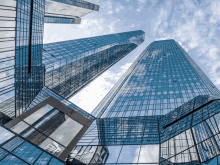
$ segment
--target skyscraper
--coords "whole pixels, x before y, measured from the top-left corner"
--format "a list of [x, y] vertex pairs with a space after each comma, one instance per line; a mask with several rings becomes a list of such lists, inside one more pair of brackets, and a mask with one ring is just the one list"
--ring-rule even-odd
[[43, 45], [43, 63], [46, 67], [45, 80], [45, 85], [61, 96], [65, 98], [69, 98], [102, 73], [133, 50], [140, 44], [144, 41], [145, 33], [140, 30], [139, 31], [135, 31], [113, 34], [81, 39], [52, 43]]
[[[217, 162], [217, 157], [220, 153], [219, 121], [220, 107], [220, 92], [215, 86], [176, 41], [172, 40], [165, 40], [152, 42], [142, 53], [107, 95], [96, 108], [92, 114], [97, 118], [90, 127], [69, 156], [69, 161], [77, 164], [77, 162], [87, 164], [91, 163], [116, 164], [160, 164], [164, 165], [191, 164], [200, 164], [212, 162]], [[106, 155], [99, 156], [102, 151]]]
[[[0, 111], [9, 117], [13, 118], [22, 114], [40, 91], [45, 85], [66, 98], [71, 96], [96, 77], [135, 48], [139, 44], [143, 42], [144, 38], [144, 32], [140, 31], [108, 35], [101, 37], [94, 37], [87, 39], [83, 39], [49, 44], [43, 45], [43, 31], [44, 23], [76, 23], [78, 19], [88, 13], [99, 10], [99, 6], [82, 0], [56, 0], [24, 1], [4, 0], [0, 2], [3, 7], [0, 9], [3, 14], [1, 24], [3, 31], [0, 33], [5, 37], [1, 39], [0, 60], [1, 64], [0, 69]], [[59, 49], [54, 48], [58, 45]]]
[[[45, 0], [32, 0], [28, 1], [18, 0], [17, 1], [11, 0], [0, 0], [1, 10], [1, 22], [1, 35], [0, 54], [0, 60], [1, 64], [0, 69], [0, 80], [1, 84], [0, 89], [0, 101], [3, 102], [0, 106], [0, 111], [4, 111], [7, 115], [11, 117], [20, 115], [31, 102], [44, 85], [44, 66], [42, 62], [43, 37], [44, 23], [70, 23], [77, 22], [82, 16], [91, 12], [99, 10], [99, 6], [88, 2], [76, 0], [72, 1], [68, 0], [49, 0], [45, 2]], [[69, 12], [69, 16], [64, 14]], [[62, 15], [61, 11], [65, 11]], [[8, 108], [5, 108], [6, 104]]]
[[[184, 50], [181, 47], [178, 43], [173, 40], [165, 40], [163, 41], [156, 41], [150, 44], [143, 52], [128, 70], [124, 76], [126, 78], [120, 79], [120, 80], [106, 97], [99, 105], [94, 112], [94, 115], [102, 118], [107, 117], [115, 117], [144, 116], [164, 115], [188, 101], [199, 95], [220, 95], [219, 91], [215, 86]], [[109, 103], [104, 104], [105, 100]]]

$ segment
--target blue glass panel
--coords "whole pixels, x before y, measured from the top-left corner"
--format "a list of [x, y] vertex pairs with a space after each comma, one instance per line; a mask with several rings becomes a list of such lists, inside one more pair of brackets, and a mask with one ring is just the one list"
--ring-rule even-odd
[[49, 163], [49, 165], [63, 165], [65, 164], [60, 161], [54, 158], [53, 157]]
[[29, 163], [33, 163], [40, 155], [42, 153], [42, 149], [41, 151], [39, 148], [37, 148], [31, 144], [27, 142], [25, 142], [12, 152], [15, 154], [15, 155]]
[[0, 160], [8, 154], [9, 154], [9, 153], [1, 148], [0, 149]]
[[45, 165], [50, 161], [51, 157], [51, 156], [44, 152], [38, 159], [34, 164], [35, 165]]
[[19, 137], [16, 137], [14, 138], [2, 146], [3, 148], [9, 151], [12, 151], [24, 142], [24, 140]]
[[28, 164], [21, 160], [10, 154], [11, 155], [9, 155], [3, 159], [0, 163], [6, 165], [28, 165]]

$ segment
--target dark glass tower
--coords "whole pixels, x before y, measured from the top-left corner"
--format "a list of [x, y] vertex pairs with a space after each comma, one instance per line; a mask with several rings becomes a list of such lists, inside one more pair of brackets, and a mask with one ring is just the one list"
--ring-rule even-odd
[[[90, 127], [74, 149], [70, 154], [68, 161], [76, 164], [81, 163], [87, 164], [91, 163], [116, 164], [150, 164], [173, 165], [185, 165], [209, 163], [217, 164], [219, 153], [220, 155], [220, 122], [219, 118], [220, 110], [220, 92], [175, 40], [165, 40], [163, 41], [156, 41], [150, 44], [137, 59], [128, 70], [96, 108], [92, 114], [97, 118]], [[100, 153], [105, 154], [100, 156]]]
[[58, 94], [65, 98], [69, 98], [102, 73], [133, 50], [140, 44], [144, 41], [144, 37], [145, 33], [140, 30], [139, 31], [135, 31], [113, 34], [81, 39], [52, 43], [48, 44], [44, 44], [43, 49], [43, 63], [46, 67], [45, 80], [45, 86], [51, 89]]

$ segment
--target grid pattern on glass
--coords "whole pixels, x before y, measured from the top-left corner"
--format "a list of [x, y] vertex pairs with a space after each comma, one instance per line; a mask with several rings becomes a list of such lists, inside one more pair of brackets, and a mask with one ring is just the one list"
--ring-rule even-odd
[[[92, 163], [97, 164], [102, 163], [108, 165], [133, 164], [137, 164], [141, 165], [146, 164], [157, 165], [159, 162], [159, 145], [119, 145], [117, 146], [76, 146], [72, 152], [68, 160], [73, 163], [77, 165], [84, 163], [87, 164]], [[99, 152], [103, 154], [100, 155]], [[103, 159], [103, 158], [107, 158], [108, 159]]]
[[218, 111], [218, 113], [214, 115], [185, 131], [162, 143], [161, 146], [161, 160], [160, 160], [162, 164], [166, 162], [179, 163], [185, 163], [194, 162], [198, 164], [199, 163], [206, 162], [220, 154], [220, 126], [219, 128], [220, 122], [220, 114]]
[[79, 164], [85, 163], [86, 164], [100, 164], [105, 164], [106, 161], [109, 155], [108, 147], [104, 146], [78, 146], [74, 148], [74, 149], [70, 154], [66, 162], [68, 163]]
[[159, 144], [158, 120], [157, 117], [152, 117], [146, 116], [148, 117], [140, 117], [118, 118], [114, 118], [98, 119], [92, 123], [90, 127], [84, 135], [77, 144], [78, 145], [82, 146], [93, 145], [107, 146], [118, 145], [128, 145], [130, 144], [135, 145], [140, 144], [138, 145], [145, 144]]
[[46, 86], [63, 97], [68, 98], [77, 92], [88, 83], [102, 73], [107, 69], [134, 49], [140, 44], [144, 41], [144, 32], [139, 30], [140, 31], [136, 31], [114, 34], [101, 36], [82, 39], [60, 42], [52, 43], [44, 45], [43, 58], [43, 63], [46, 67], [45, 86]]
[[[1, 13], [0, 18], [0, 37], [1, 35], [0, 44], [0, 102], [7, 102], [8, 99], [15, 95], [15, 91], [14, 84], [15, 81], [14, 76], [14, 69], [15, 59], [14, 61], [15, 55], [15, 40], [16, 12], [16, 1], [12, 0], [8, 0], [6, 1], [1, 1], [1, 5], [0, 12]], [[14, 109], [11, 111], [15, 110], [13, 106], [8, 108], [7, 110], [4, 109], [4, 105], [0, 103], [0, 111], [9, 116], [10, 116], [11, 112], [10, 109]]]
[[42, 64], [42, 58], [43, 38], [44, 18], [45, 0], [37, 0], [39, 1], [33, 0], [28, 1], [26, 0], [17, 0], [16, 23], [16, 35], [15, 58], [15, 103], [16, 101], [15, 107], [16, 111], [15, 112], [15, 116], [20, 116], [26, 108], [38, 93], [43, 86], [44, 76], [44, 68]]
[[[161, 148], [160, 163], [164, 165], [176, 163], [200, 164], [206, 162], [220, 154], [220, 104], [219, 97], [204, 95], [198, 96], [165, 115], [161, 116], [130, 117], [130, 126], [125, 118], [106, 118], [96, 119], [80, 141], [77, 143], [77, 147], [72, 152], [72, 159], [82, 160], [88, 153], [83, 151], [88, 147], [95, 146], [107, 146], [109, 150], [111, 147], [120, 148], [120, 150], [114, 151], [116, 153], [121, 151], [121, 145], [132, 145], [131, 146], [147, 144], [149, 147], [150, 142], [145, 142], [152, 133], [154, 128], [153, 123], [155, 124], [155, 139], [158, 137], [156, 144], [160, 144]], [[111, 162], [108, 158], [106, 163], [116, 163], [119, 158]], [[128, 127], [127, 130], [132, 129], [131, 133], [126, 133], [126, 126]], [[138, 134], [142, 132], [143, 140], [138, 140], [141, 136], [142, 135]], [[153, 122], [149, 122], [151, 117]], [[143, 136], [145, 132], [147, 136]], [[112, 157], [110, 153], [108, 157]], [[141, 141], [141, 144], [136, 142]], [[92, 150], [89, 154], [92, 155]], [[143, 125], [145, 121], [146, 126]]]
[[[155, 41], [148, 46], [144, 52], [144, 54], [141, 58], [135, 65], [135, 69], [131, 72], [126, 72], [129, 76], [126, 81], [122, 81], [123, 85], [120, 86], [120, 90], [115, 89], [112, 93], [117, 93], [109, 104], [104, 113], [101, 117], [125, 117], [127, 113], [131, 116], [141, 116], [164, 115], [193, 98], [199, 95], [209, 95], [207, 94], [219, 95], [220, 92], [201, 70], [183, 50], [174, 40], [166, 40], [162, 41]], [[95, 111], [102, 112], [102, 108]], [[211, 89], [210, 85], [213, 86]]]
[[90, 114], [80, 108], [74, 104], [65, 99], [52, 91], [46, 87], [43, 87], [41, 91], [39, 93], [31, 103], [28, 107], [25, 112], [29, 110], [30, 109], [43, 101], [52, 96], [53, 97], [61, 102], [73, 110], [82, 115], [88, 119], [92, 121], [94, 121], [96, 118]]
[[[207, 119], [212, 116], [212, 115], [220, 112], [220, 101], [218, 100], [211, 100], [207, 101], [207, 97], [208, 96], [204, 97], [199, 96], [182, 106], [186, 108], [185, 111], [189, 113], [180, 117], [178, 119], [176, 113], [169, 112], [171, 113], [160, 118], [159, 123], [159, 127], [160, 137], [161, 143], [179, 134], [201, 122]], [[193, 102], [194, 106], [193, 111], [189, 111], [187, 110], [192, 109], [193, 105], [192, 104]], [[177, 119], [173, 121], [172, 119]], [[168, 122], [170, 121], [168, 120], [172, 121], [174, 122]]]
[[[0, 164], [36, 164], [47, 164], [51, 163], [56, 160], [60, 165], [65, 164], [37, 146], [32, 143], [28, 142], [27, 139], [22, 138], [21, 136], [16, 134], [10, 130], [9, 130], [3, 126], [1, 126], [1, 136], [0, 153]], [[3, 137], [2, 133], [5, 133]], [[14, 135], [9, 137], [8, 135]]]
[[[51, 106], [47, 104], [46, 105], [30, 115], [21, 121], [13, 127], [12, 126], [12, 130], [14, 130], [22, 136], [31, 142], [57, 157], [67, 148], [69, 144], [75, 137], [82, 128], [83, 126], [66, 115], [62, 112]], [[22, 123], [22, 126], [19, 124]]]

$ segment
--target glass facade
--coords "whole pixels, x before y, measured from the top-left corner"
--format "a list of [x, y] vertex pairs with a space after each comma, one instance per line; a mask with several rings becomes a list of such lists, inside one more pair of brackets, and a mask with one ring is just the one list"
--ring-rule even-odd
[[166, 40], [162, 41], [156, 41], [150, 44], [143, 52], [135, 62], [124, 75], [124, 79], [122, 79], [117, 83], [119, 87], [115, 87], [98, 106], [93, 114], [98, 117], [104, 118], [115, 117], [145, 116], [164, 115], [188, 101], [199, 95], [220, 95], [219, 91], [215, 86], [182, 48], [178, 43], [173, 40]]
[[46, 67], [45, 80], [45, 86], [49, 88], [64, 98], [68, 98], [77, 92], [99, 75], [133, 50], [140, 44], [144, 41], [144, 32], [140, 30], [136, 31], [114, 34], [94, 37], [82, 39], [67, 41], [45, 44], [43, 48], [43, 63]]
[[28, 165], [32, 164], [37, 165], [55, 164], [60, 165], [64, 165], [65, 163], [61, 161], [51, 154], [46, 151], [43, 150], [37, 146], [16, 133], [10, 130], [3, 126], [0, 126], [0, 133], [1, 131], [0, 140], [0, 164], [17, 165], [23, 165], [27, 164]]
[[81, 21], [80, 17], [81, 17], [93, 11], [99, 11], [99, 6], [95, 4], [90, 3], [82, 0], [46, 0], [45, 9], [45, 23], [54, 23], [73, 24], [79, 24]]
[[[216, 165], [220, 160], [220, 124], [219, 120], [220, 108], [220, 98], [219, 91], [176, 41], [172, 40], [167, 40], [163, 41], [156, 41], [149, 45], [131, 66], [108, 94], [96, 108], [92, 114], [98, 118], [92, 122], [90, 127], [71, 152], [67, 160], [76, 164], [88, 164], [92, 162], [96, 164], [102, 163], [107, 165], [114, 164], [130, 164], [141, 165], [145, 164], [170, 165], [194, 165], [203, 164]], [[94, 148], [98, 147], [106, 155], [101, 157]]]

